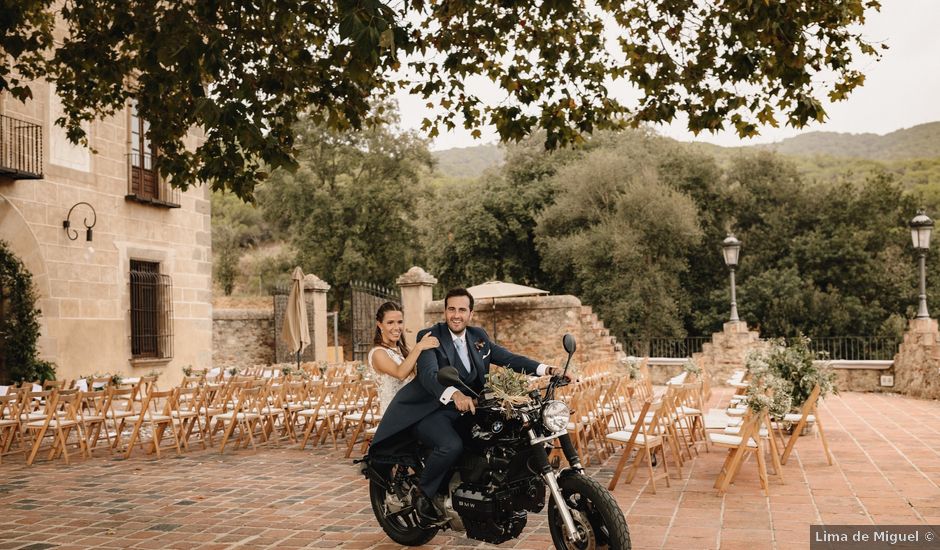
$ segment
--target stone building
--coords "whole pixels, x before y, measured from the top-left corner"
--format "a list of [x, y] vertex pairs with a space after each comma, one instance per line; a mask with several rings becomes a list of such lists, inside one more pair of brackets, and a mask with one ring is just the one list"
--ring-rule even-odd
[[[40, 356], [56, 363], [58, 378], [72, 378], [101, 371], [136, 377], [157, 370], [168, 384], [179, 380], [183, 366], [201, 368], [211, 366], [212, 327], [210, 201], [208, 186], [194, 187], [183, 193], [171, 188], [154, 170], [154, 155], [159, 153], [146, 138], [147, 122], [138, 117], [132, 104], [115, 116], [88, 124], [89, 148], [71, 145], [54, 121], [64, 113], [53, 86], [42, 81], [32, 85], [33, 99], [25, 103], [0, 93], [0, 236], [32, 273], [41, 311]], [[192, 132], [187, 145], [196, 146], [199, 136]]]

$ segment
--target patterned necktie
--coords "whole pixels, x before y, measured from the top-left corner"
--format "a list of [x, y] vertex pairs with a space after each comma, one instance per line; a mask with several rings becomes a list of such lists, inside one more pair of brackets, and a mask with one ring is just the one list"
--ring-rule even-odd
[[468, 353], [463, 340], [461, 339], [456, 339], [454, 342], [458, 355], [462, 362], [468, 374], [471, 370], [471, 368]]

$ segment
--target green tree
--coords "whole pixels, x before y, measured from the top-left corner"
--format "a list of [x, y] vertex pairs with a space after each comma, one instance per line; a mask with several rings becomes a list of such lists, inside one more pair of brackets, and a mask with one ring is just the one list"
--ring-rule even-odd
[[658, 171], [657, 147], [661, 142], [638, 134], [627, 134], [613, 147], [595, 150], [561, 169], [553, 179], [557, 188], [555, 202], [539, 216], [536, 241], [542, 256], [542, 267], [554, 278], [556, 287], [578, 296], [593, 307], [615, 333], [627, 333], [643, 337], [658, 335], [685, 335], [682, 323], [683, 307], [688, 303], [681, 298], [680, 275], [687, 269], [686, 256], [701, 236], [695, 203], [686, 195], [662, 181]]
[[[370, 105], [403, 88], [426, 99], [440, 113], [423, 124], [432, 138], [441, 128], [495, 126], [504, 141], [517, 141], [538, 128], [544, 129], [546, 147], [575, 142], [595, 130], [686, 117], [691, 131], [718, 130], [729, 124], [742, 136], [756, 134], [760, 125], [784, 122], [798, 127], [826, 117], [820, 99], [842, 100], [865, 80], [856, 65], [880, 54], [856, 30], [868, 11], [880, 9], [876, 0], [846, 0], [842, 2], [771, 2], [728, 0], [720, 3], [665, 0], [585, 3], [558, 1], [405, 2], [292, 0], [250, 2], [223, 0], [180, 2], [93, 0], [59, 3], [52, 0], [3, 0], [0, 6], [0, 54], [12, 64], [0, 72], [0, 92], [9, 90], [21, 100], [32, 93], [20, 76], [49, 78], [62, 97], [68, 136], [76, 142], [85, 138], [81, 122], [113, 114], [134, 97], [141, 115], [151, 122], [150, 138], [162, 148], [157, 167], [181, 188], [202, 180], [250, 200], [255, 184], [272, 168], [296, 166], [298, 147], [294, 126], [302, 112], [333, 129], [360, 128], [370, 117]], [[466, 86], [472, 77], [484, 77], [506, 95], [490, 105]], [[608, 91], [632, 84], [641, 94], [634, 104], [621, 103]], [[184, 136], [193, 127], [205, 129], [206, 141], [194, 149], [184, 146]], [[54, 41], [53, 14], [61, 23]]]
[[213, 275], [215, 280], [222, 288], [225, 295], [231, 295], [235, 287], [238, 274], [238, 264], [245, 250], [262, 242], [267, 241], [272, 237], [271, 225], [264, 221], [261, 211], [255, 205], [245, 203], [232, 194], [214, 190], [211, 198], [212, 214]]
[[[810, 185], [804, 183], [791, 163], [772, 154], [761, 154], [737, 158], [728, 170], [728, 202], [734, 206], [729, 221], [743, 245], [738, 272], [738, 305], [740, 316], [767, 336], [794, 336], [801, 333], [819, 336], [872, 335], [898, 336], [898, 321], [915, 303], [914, 257], [910, 248], [907, 222], [915, 210], [913, 197], [903, 191], [898, 183], [881, 174], [861, 180], [847, 179]], [[694, 300], [692, 323], [700, 334], [715, 331], [728, 317], [727, 269], [720, 265], [721, 278], [709, 292], [703, 292]], [[708, 253], [719, 259], [717, 240]]]
[[36, 306], [37, 296], [32, 280], [32, 276], [25, 266], [10, 250], [6, 242], [0, 240], [0, 383], [55, 379], [55, 364], [38, 358], [37, 343], [40, 333], [39, 319], [41, 312]]
[[307, 273], [314, 273], [339, 290], [351, 280], [364, 280], [389, 285], [413, 264], [420, 251], [416, 236], [414, 206], [416, 198], [426, 192], [420, 176], [430, 168], [432, 160], [425, 141], [412, 133], [396, 131], [395, 114], [387, 110], [388, 124], [359, 131], [338, 132], [316, 122], [314, 118], [303, 119], [297, 129], [301, 145], [298, 171], [278, 170], [259, 192], [259, 201], [266, 220], [287, 237], [297, 256], [297, 261]]
[[489, 280], [498, 280], [536, 286], [547, 286], [551, 282], [541, 268], [541, 258], [535, 245], [536, 218], [554, 199], [555, 187], [552, 178], [560, 167], [575, 160], [604, 141], [601, 137], [577, 146], [555, 151], [546, 151], [542, 145], [543, 136], [537, 135], [507, 147], [505, 163], [497, 170], [490, 170], [477, 181], [469, 184], [444, 186], [436, 190], [436, 195], [420, 202], [421, 232], [429, 268], [444, 288], [467, 286]]

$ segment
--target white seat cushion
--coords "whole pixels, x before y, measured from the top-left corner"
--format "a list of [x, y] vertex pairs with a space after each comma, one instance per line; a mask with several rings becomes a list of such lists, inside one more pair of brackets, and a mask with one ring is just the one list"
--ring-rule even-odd
[[[50, 428], [63, 427], [68, 427], [77, 425], [76, 421], [69, 420], [65, 420], [51, 419], [48, 425]], [[36, 421], [34, 422], [30, 422], [26, 425], [31, 428], [38, 428], [44, 425], [45, 421]]]
[[[148, 413], [144, 415], [143, 421], [148, 422], [164, 422], [170, 420], [171, 418], [170, 416], [162, 415], [155, 415]], [[135, 422], [140, 419], [140, 415], [127, 416], [127, 420], [131, 422]]]
[[730, 408], [726, 410], [726, 414], [729, 416], [744, 416], [746, 413], [746, 408]]
[[[649, 436], [648, 438], [642, 433], [637, 433], [635, 440], [635, 444], [642, 446], [648, 446], [646, 445], [654, 446], [659, 445], [661, 441], [661, 436]], [[624, 431], [618, 431], [606, 435], [607, 439], [623, 443], [629, 442], [632, 432]]]
[[[724, 433], [730, 435], [740, 435], [741, 426], [729, 426], [724, 429]], [[761, 428], [759, 431], [759, 436], [763, 438], [768, 438], [768, 433], [766, 428]]]
[[[797, 423], [802, 419], [802, 414], [798, 413], [789, 413], [785, 415], [783, 420], [786, 422]], [[815, 423], [815, 416], [811, 414], [807, 416], [807, 423]]]
[[[732, 435], [713, 433], [709, 433], [709, 439], [711, 443], [736, 447], [741, 444], [741, 437]], [[749, 438], [748, 447], [755, 448], [757, 447], [757, 443], [753, 438]]]

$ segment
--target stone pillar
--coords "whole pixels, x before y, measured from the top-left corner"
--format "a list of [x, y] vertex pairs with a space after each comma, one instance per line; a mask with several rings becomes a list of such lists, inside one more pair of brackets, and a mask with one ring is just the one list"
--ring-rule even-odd
[[930, 318], [910, 319], [908, 329], [905, 333], [897, 355], [894, 357], [895, 390], [916, 397], [932, 399], [940, 399], [940, 332], [937, 320]]
[[329, 284], [312, 274], [304, 276], [304, 299], [309, 311], [312, 304], [313, 318], [308, 319], [312, 332], [313, 340], [311, 344], [314, 349], [314, 361], [325, 361], [329, 360], [327, 351], [328, 343], [327, 306], [327, 291], [331, 288]]
[[724, 324], [722, 332], [714, 333], [711, 342], [703, 344], [703, 352], [693, 354], [693, 361], [708, 372], [714, 385], [723, 385], [734, 370], [744, 368], [747, 355], [751, 350], [766, 348], [768, 344], [761, 341], [757, 331], [750, 331], [744, 321], [731, 321]]
[[403, 336], [409, 348], [415, 345], [416, 332], [427, 326], [425, 318], [425, 308], [433, 299], [433, 286], [437, 283], [437, 279], [418, 266], [414, 266], [396, 280], [396, 284], [400, 287], [401, 291], [405, 331]]

